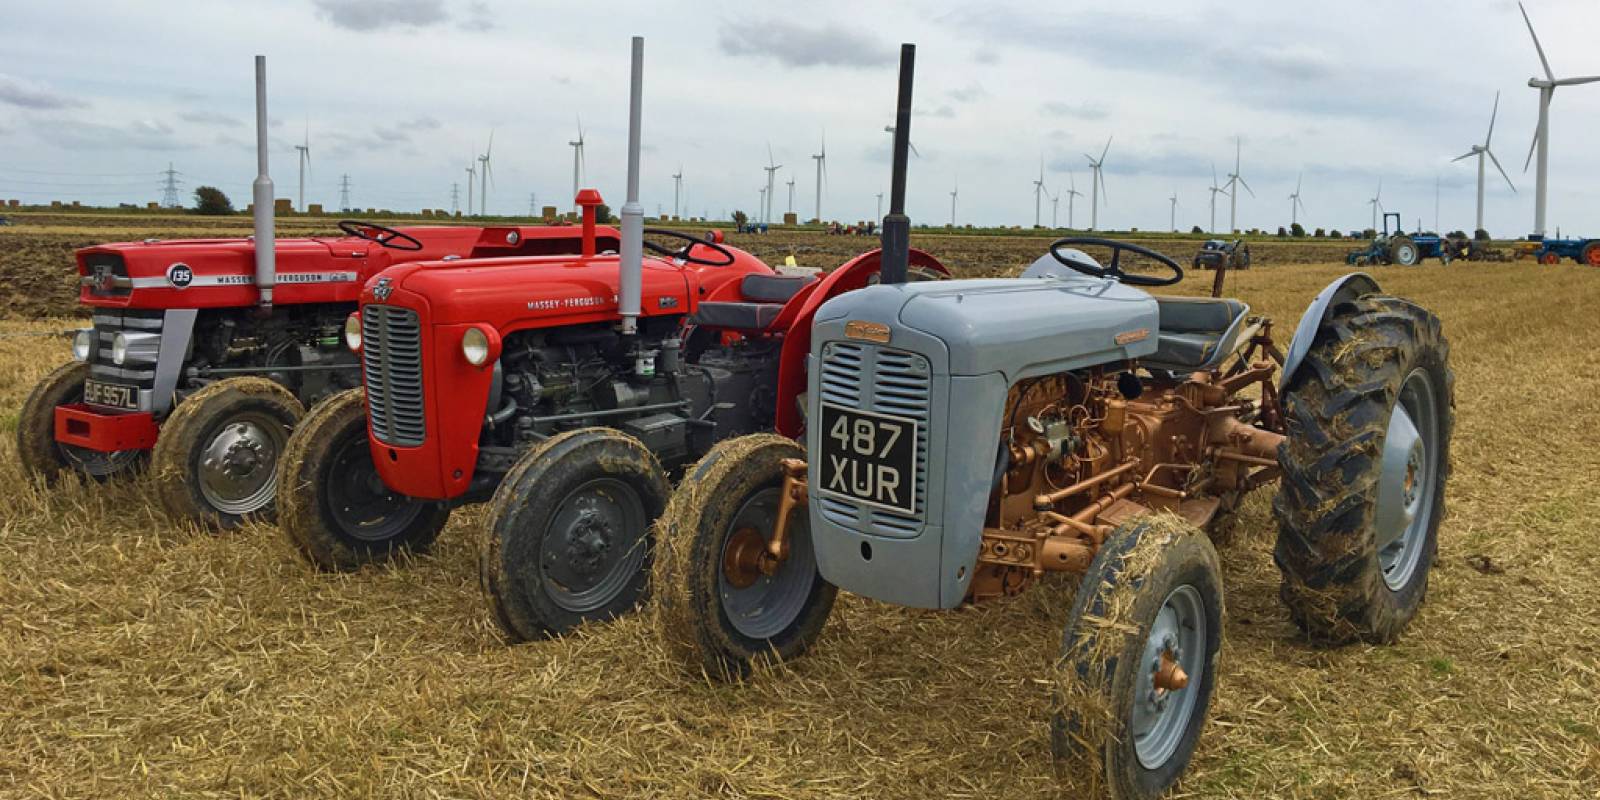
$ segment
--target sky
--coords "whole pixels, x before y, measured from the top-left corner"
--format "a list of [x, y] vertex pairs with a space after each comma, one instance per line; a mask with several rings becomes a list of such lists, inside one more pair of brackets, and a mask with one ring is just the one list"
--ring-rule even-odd
[[[673, 213], [675, 171], [683, 170], [684, 216], [757, 211], [770, 149], [776, 164], [774, 215], [787, 211], [791, 178], [796, 210], [810, 218], [816, 201], [815, 155], [827, 141], [822, 216], [849, 222], [874, 217], [887, 186], [899, 43], [918, 44], [908, 209], [914, 223], [948, 224], [954, 189], [958, 225], [1032, 225], [1036, 179], [1060, 199], [1055, 218], [1073, 223], [1088, 226], [1092, 178], [1085, 154], [1107, 153], [1098, 217], [1102, 229], [1165, 230], [1176, 194], [1177, 227], [1209, 226], [1212, 165], [1225, 182], [1240, 143], [1245, 190], [1238, 193], [1238, 228], [1287, 226], [1298, 179], [1307, 227], [1368, 228], [1379, 181], [1384, 208], [1433, 229], [1437, 181], [1439, 226], [1471, 230], [1476, 160], [1450, 161], [1484, 140], [1497, 91], [1501, 93], [1492, 146], [1517, 192], [1490, 165], [1485, 226], [1497, 236], [1519, 236], [1533, 229], [1533, 170], [1523, 170], [1537, 118], [1538, 56], [1514, 2], [1503, 0], [1301, 3], [1254, 0], [1125, 3], [1027, 2], [512, 2], [508, 0], [167, 0], [161, 3], [56, 1], [9, 6], [0, 29], [0, 198], [77, 200], [96, 205], [161, 200], [161, 171], [173, 164], [186, 202], [195, 185], [217, 185], [243, 207], [255, 174], [252, 55], [267, 55], [272, 174], [280, 199], [298, 194], [297, 144], [310, 141], [306, 202], [338, 207], [341, 176], [349, 175], [351, 205], [401, 210], [450, 207], [453, 183], [465, 208], [466, 168], [493, 141], [488, 207], [492, 214], [527, 214], [530, 204], [567, 206], [572, 198], [573, 140], [582, 121], [587, 179], [615, 209], [624, 199], [629, 36], [646, 37], [642, 202], [647, 214]], [[1552, 106], [1549, 228], [1577, 234], [1600, 229], [1600, 163], [1600, 84], [1558, 88]], [[1600, 0], [1527, 0], [1528, 11], [1558, 78], [1600, 74]], [[1219, 195], [1216, 227], [1228, 227], [1228, 196]], [[1038, 216], [1048, 226], [1053, 204], [1044, 196]]]

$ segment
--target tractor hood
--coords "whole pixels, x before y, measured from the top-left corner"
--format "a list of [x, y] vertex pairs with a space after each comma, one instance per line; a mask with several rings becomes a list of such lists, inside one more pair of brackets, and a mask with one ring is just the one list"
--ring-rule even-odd
[[1010, 380], [1153, 355], [1157, 342], [1158, 314], [1156, 300], [1144, 291], [1112, 281], [1077, 276], [1062, 278], [974, 279], [872, 286], [842, 295], [823, 304], [816, 317], [818, 323], [841, 320], [875, 322], [890, 326], [890, 347], [898, 330], [908, 329], [942, 341], [948, 353], [948, 374], [962, 376], [1002, 373]]
[[[517, 329], [613, 318], [618, 314], [619, 259], [614, 253], [588, 257], [563, 256], [426, 262], [394, 266], [369, 282], [361, 296], [362, 303], [383, 303], [387, 296], [377, 297], [381, 283], [417, 297], [426, 304], [431, 321], [437, 324], [490, 324], [503, 334]], [[693, 273], [658, 259], [645, 259], [643, 267], [643, 316], [688, 314], [691, 310]]]

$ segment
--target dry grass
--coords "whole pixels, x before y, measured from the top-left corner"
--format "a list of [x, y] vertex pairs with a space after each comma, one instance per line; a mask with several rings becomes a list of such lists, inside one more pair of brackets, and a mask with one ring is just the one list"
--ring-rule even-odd
[[[476, 510], [456, 515], [435, 554], [400, 567], [329, 576], [308, 569], [277, 530], [257, 526], [219, 537], [165, 523], [146, 482], [40, 491], [19, 475], [12, 438], [17, 408], [36, 378], [68, 356], [66, 341], [9, 335], [65, 328], [65, 319], [0, 324], [0, 771], [0, 796], [413, 796], [1048, 797], [1060, 794], [1049, 756], [1049, 678], [1072, 589], [1051, 583], [1007, 603], [943, 614], [903, 610], [845, 596], [813, 654], [735, 687], [699, 682], [668, 666], [645, 614], [557, 641], [505, 648], [476, 589]], [[1182, 792], [1190, 797], [1410, 797], [1575, 798], [1600, 796], [1600, 547], [1591, 521], [1600, 517], [1600, 454], [1594, 429], [1600, 418], [1600, 274], [1575, 267], [1461, 266], [1377, 270], [1389, 290], [1419, 300], [1443, 317], [1458, 377], [1457, 465], [1429, 604], [1398, 646], [1320, 649], [1303, 645], [1279, 604], [1266, 493], [1250, 498], [1222, 555], [1227, 591], [1227, 631], [1213, 717]], [[1285, 340], [1305, 302], [1343, 266], [1263, 267], [1235, 276], [1233, 292], [1276, 318]], [[1028, 258], [1008, 248], [994, 258], [1012, 265]], [[1182, 288], [1200, 294], [1210, 283], [1204, 274]]]

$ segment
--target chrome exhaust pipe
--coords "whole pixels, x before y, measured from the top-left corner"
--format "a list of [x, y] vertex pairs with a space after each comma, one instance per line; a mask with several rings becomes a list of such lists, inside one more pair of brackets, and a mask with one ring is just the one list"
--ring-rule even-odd
[[619, 277], [619, 308], [623, 335], [636, 334], [638, 318], [641, 314], [643, 209], [639, 199], [641, 144], [643, 37], [634, 36], [632, 41], [629, 134], [626, 201], [621, 210], [621, 245]]
[[275, 281], [274, 213], [274, 187], [268, 172], [268, 123], [266, 101], [266, 68], [265, 55], [256, 55], [255, 62], [258, 175], [253, 184], [253, 207], [255, 284], [259, 290], [259, 305], [267, 310], [272, 306]]

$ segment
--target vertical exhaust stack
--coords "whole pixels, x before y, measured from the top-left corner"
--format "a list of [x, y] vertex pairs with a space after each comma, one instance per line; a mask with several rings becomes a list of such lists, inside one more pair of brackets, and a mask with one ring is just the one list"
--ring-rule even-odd
[[893, 161], [891, 185], [891, 209], [882, 222], [880, 281], [885, 284], [906, 282], [909, 265], [909, 218], [905, 213], [906, 175], [909, 151], [915, 44], [902, 44], [901, 51], [896, 119], [893, 142]]
[[622, 223], [619, 300], [619, 310], [622, 320], [622, 332], [626, 335], [635, 334], [641, 310], [643, 211], [639, 198], [641, 144], [643, 37], [634, 36], [632, 42], [629, 135], [626, 200], [621, 211]]
[[255, 58], [257, 148], [258, 174], [253, 184], [255, 268], [255, 282], [259, 292], [259, 305], [270, 310], [275, 282], [274, 209], [274, 187], [268, 172], [268, 123], [266, 101], [266, 57], [258, 54]]

